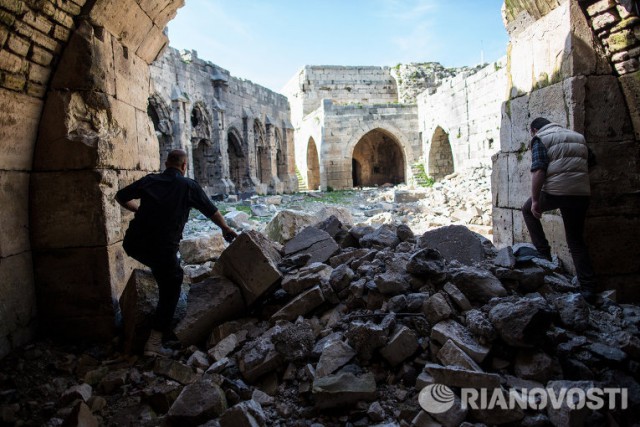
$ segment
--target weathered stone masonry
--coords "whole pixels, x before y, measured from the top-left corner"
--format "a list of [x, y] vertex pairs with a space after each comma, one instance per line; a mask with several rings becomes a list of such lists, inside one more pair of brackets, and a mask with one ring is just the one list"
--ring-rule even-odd
[[[530, 193], [530, 161], [528, 125], [533, 118], [542, 116], [583, 133], [589, 145], [597, 155], [599, 164], [591, 173], [592, 200], [586, 227], [592, 257], [603, 287], [617, 289], [620, 300], [638, 300], [640, 279], [640, 196], [640, 157], [638, 141], [638, 99], [637, 66], [631, 58], [637, 58], [638, 41], [631, 28], [638, 28], [638, 20], [629, 2], [607, 1], [573, 1], [507, 4], [507, 27], [511, 39], [508, 52], [509, 99], [502, 107], [501, 152], [495, 157], [493, 169], [494, 241], [498, 246], [529, 240], [519, 209]], [[570, 264], [561, 217], [555, 211], [542, 217], [554, 251], [558, 251], [562, 260]]]
[[202, 184], [209, 193], [239, 193], [256, 191], [260, 194], [290, 192], [297, 190], [293, 151], [293, 129], [289, 119], [290, 115], [287, 98], [244, 79], [232, 77], [228, 71], [198, 58], [195, 51], [182, 53], [170, 47], [151, 67], [152, 93], [149, 111], [160, 142], [162, 164], [169, 150], [182, 147], [188, 151], [190, 160], [189, 174]]

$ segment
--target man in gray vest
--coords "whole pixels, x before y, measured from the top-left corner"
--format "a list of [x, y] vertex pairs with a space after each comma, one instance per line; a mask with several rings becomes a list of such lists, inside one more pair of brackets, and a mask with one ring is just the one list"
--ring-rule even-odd
[[560, 209], [564, 225], [566, 238], [583, 296], [590, 302], [595, 301], [595, 277], [584, 236], [584, 225], [590, 197], [589, 166], [589, 150], [583, 135], [560, 126], [544, 118], [537, 118], [530, 124], [532, 160], [531, 172], [532, 178], [531, 196], [522, 207], [524, 219], [534, 245], [543, 258], [551, 259], [551, 249], [545, 235], [540, 219], [543, 212], [556, 209]]

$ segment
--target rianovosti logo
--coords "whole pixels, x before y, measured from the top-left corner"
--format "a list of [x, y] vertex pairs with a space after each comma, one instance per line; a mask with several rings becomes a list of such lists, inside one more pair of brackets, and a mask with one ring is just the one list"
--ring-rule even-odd
[[607, 409], [611, 410], [616, 409], [624, 410], [628, 408], [628, 389], [624, 388], [573, 387], [517, 389], [511, 389], [507, 391], [502, 389], [470, 388], [461, 388], [459, 399], [450, 387], [440, 384], [432, 384], [421, 390], [418, 399], [421, 406], [426, 412], [433, 414], [447, 413], [457, 402], [462, 409], [485, 410], [499, 409], [510, 410], [518, 408], [525, 410], [527, 409], [540, 410], [550, 407], [557, 409], [564, 407], [576, 410], [587, 408], [591, 410]]

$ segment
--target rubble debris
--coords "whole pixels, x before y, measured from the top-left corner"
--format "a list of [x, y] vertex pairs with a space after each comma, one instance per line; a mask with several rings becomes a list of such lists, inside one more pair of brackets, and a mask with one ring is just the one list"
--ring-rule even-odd
[[[640, 417], [640, 364], [640, 308], [617, 304], [602, 293], [596, 305], [588, 303], [558, 264], [533, 260], [515, 264], [512, 247], [497, 251], [471, 231], [454, 228], [457, 244], [437, 240], [442, 232], [414, 235], [410, 228], [394, 225], [348, 227], [335, 218], [315, 219], [300, 229], [305, 239], [292, 236], [282, 247], [254, 231], [243, 232], [218, 259], [213, 276], [191, 284], [186, 311], [175, 332], [182, 342], [171, 357], [153, 360], [128, 356], [123, 351], [133, 333], [129, 331], [155, 305], [149, 296], [157, 288], [147, 272], [135, 272], [123, 296], [125, 332], [123, 341], [114, 341], [106, 351], [78, 346], [76, 355], [52, 348], [51, 344], [37, 344], [2, 361], [0, 368], [0, 406], [3, 423], [59, 426], [65, 421], [103, 424], [239, 426], [359, 425], [414, 426], [531, 425], [600, 425], [605, 418], [620, 424]], [[510, 390], [569, 387], [589, 388], [593, 385], [628, 388], [629, 409], [585, 412], [569, 408], [512, 410], [461, 408], [461, 387], [499, 391], [504, 397]], [[447, 386], [452, 390], [453, 406], [442, 414], [424, 411], [417, 397], [431, 385]], [[332, 242], [330, 251], [310, 262], [317, 252], [312, 245], [298, 244], [311, 236], [313, 242]], [[39, 371], [52, 378], [26, 388], [21, 385], [31, 371]]]

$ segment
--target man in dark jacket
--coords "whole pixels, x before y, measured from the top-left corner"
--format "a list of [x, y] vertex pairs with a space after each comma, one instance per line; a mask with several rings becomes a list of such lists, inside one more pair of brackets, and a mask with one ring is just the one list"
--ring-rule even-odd
[[533, 138], [531, 142], [532, 158], [531, 172], [532, 176], [532, 194], [522, 207], [523, 216], [534, 246], [543, 257], [551, 260], [551, 251], [540, 220], [542, 213], [549, 210], [560, 209], [563, 221], [567, 243], [572, 257], [578, 280], [585, 298], [591, 302], [595, 299], [595, 277], [584, 236], [584, 225], [590, 197], [589, 164], [589, 151], [585, 139], [581, 134], [562, 127], [544, 118], [536, 118], [530, 125], [531, 134]]
[[[150, 174], [122, 189], [117, 192], [116, 199], [120, 205], [136, 214], [130, 223], [124, 239], [123, 246], [127, 254], [150, 268], [158, 285], [159, 299], [153, 320], [152, 331], [144, 350], [145, 356], [163, 355], [162, 338], [169, 331], [180, 293], [183, 277], [183, 273], [177, 254], [180, 240], [191, 208], [195, 208], [221, 228], [225, 240], [231, 242], [237, 235], [226, 223], [223, 217], [197, 182], [184, 176], [187, 169], [187, 153], [183, 150], [174, 150], [168, 155], [165, 172], [158, 174]], [[132, 200], [140, 199], [139, 205]]]

